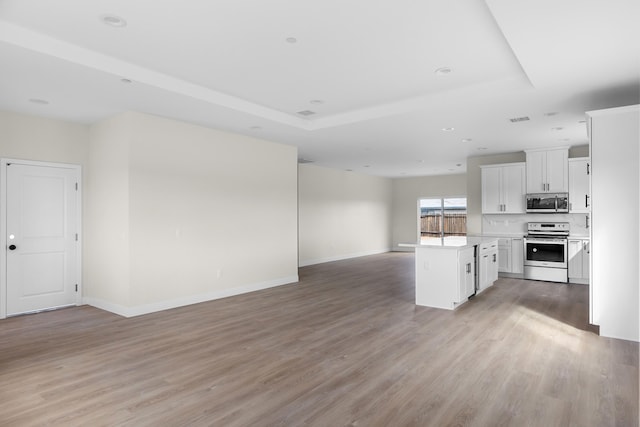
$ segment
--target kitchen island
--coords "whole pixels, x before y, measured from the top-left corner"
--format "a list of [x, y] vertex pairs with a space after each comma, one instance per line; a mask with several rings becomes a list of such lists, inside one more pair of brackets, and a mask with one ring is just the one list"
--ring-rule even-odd
[[398, 245], [404, 247], [411, 247], [415, 249], [415, 296], [417, 305], [453, 310], [468, 300], [469, 297], [485, 290], [497, 279], [498, 253], [498, 240], [494, 238], [452, 236], [421, 243], [403, 243]]

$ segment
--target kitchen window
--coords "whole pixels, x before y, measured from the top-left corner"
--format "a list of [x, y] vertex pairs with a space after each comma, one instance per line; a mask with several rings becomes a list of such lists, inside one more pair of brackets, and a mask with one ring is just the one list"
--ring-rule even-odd
[[467, 202], [466, 197], [444, 197], [442, 198], [425, 198], [419, 200], [419, 231], [420, 229], [419, 241], [422, 243], [453, 236], [466, 236]]

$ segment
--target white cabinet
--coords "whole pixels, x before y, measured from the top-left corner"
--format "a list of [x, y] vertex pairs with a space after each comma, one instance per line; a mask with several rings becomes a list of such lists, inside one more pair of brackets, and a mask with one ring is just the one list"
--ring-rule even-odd
[[475, 292], [475, 271], [474, 252], [473, 248], [468, 248], [458, 252], [458, 292], [455, 299], [455, 303], [461, 303], [467, 300], [469, 296], [473, 295]]
[[525, 163], [510, 163], [512, 164], [492, 165], [481, 165], [482, 209], [482, 214], [525, 213]]
[[569, 192], [568, 177], [568, 147], [540, 150], [526, 150], [526, 193], [550, 193]]
[[498, 238], [498, 272], [503, 272], [510, 273], [512, 270], [512, 260], [511, 255], [512, 251], [511, 238]]
[[524, 243], [523, 238], [512, 238], [511, 241], [511, 273], [516, 274], [523, 274], [524, 270]]
[[[498, 240], [497, 251], [497, 267], [498, 273], [506, 273], [505, 276], [510, 277], [518, 277], [523, 274], [524, 260], [524, 255], [523, 238], [515, 237], [494, 237]], [[493, 262], [493, 257], [489, 260]]]
[[590, 213], [590, 195], [589, 186], [590, 160], [587, 158], [573, 158], [568, 160], [569, 174], [569, 209], [570, 213]]
[[461, 304], [467, 301], [469, 296], [475, 292], [475, 274], [474, 251], [473, 246], [463, 247], [446, 247], [419, 245], [415, 249], [415, 265], [416, 279], [415, 300], [417, 305], [453, 310]]
[[498, 265], [499, 261], [498, 250], [498, 244], [497, 239], [488, 243], [481, 244], [478, 249], [479, 263], [479, 273], [478, 292], [480, 292], [492, 285], [498, 279]]
[[570, 283], [578, 283], [589, 284], [589, 263], [590, 243], [589, 239], [568, 239], [568, 275]]

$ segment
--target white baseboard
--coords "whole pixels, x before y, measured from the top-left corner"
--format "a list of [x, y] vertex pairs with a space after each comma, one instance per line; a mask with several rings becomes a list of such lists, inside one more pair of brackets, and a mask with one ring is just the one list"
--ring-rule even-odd
[[288, 284], [299, 282], [299, 276], [293, 276], [232, 288], [215, 291], [203, 294], [192, 295], [170, 300], [162, 301], [130, 307], [117, 304], [97, 298], [87, 297], [83, 297], [83, 303], [125, 317], [133, 317], [165, 310], [233, 296]]
[[415, 248], [413, 247], [405, 247], [397, 246], [393, 248], [392, 251], [397, 252], [415, 252]]
[[318, 264], [329, 262], [337, 261], [366, 256], [379, 254], [389, 252], [391, 251], [391, 248], [382, 248], [384, 249], [347, 254], [340, 255], [324, 258], [315, 259], [307, 260], [299, 260], [299, 266], [302, 267]]

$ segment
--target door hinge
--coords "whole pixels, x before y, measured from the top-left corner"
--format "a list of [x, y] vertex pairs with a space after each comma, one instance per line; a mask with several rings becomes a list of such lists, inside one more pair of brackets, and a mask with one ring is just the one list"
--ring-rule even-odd
[[78, 191], [78, 184], [76, 181], [75, 186], [75, 190]]
[[78, 292], [78, 286], [76, 283], [75, 288], [75, 292]]
[[78, 233], [75, 233], [75, 241], [78, 241]]
[[590, 173], [590, 165], [591, 164], [587, 163], [587, 175], [591, 174]]

